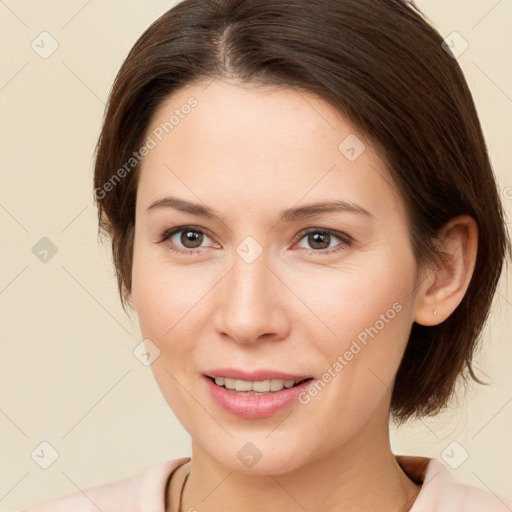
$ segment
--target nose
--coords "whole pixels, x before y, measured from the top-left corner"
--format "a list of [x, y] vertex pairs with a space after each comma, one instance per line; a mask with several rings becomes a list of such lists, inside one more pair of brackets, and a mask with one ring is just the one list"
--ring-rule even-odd
[[250, 264], [235, 254], [233, 266], [217, 287], [218, 299], [218, 309], [215, 318], [215, 328], [221, 335], [241, 344], [249, 344], [268, 340], [278, 341], [286, 338], [289, 334], [291, 322], [286, 305], [287, 299], [285, 286], [270, 268], [263, 254]]

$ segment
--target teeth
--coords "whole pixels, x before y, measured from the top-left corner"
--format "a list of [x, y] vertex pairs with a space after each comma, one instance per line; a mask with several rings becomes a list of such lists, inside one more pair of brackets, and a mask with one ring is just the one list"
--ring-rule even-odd
[[237, 391], [251, 391], [253, 387], [253, 383], [249, 381], [245, 381], [236, 379], [234, 383], [234, 389]]
[[215, 377], [215, 383], [219, 386], [224, 386], [226, 389], [238, 392], [251, 392], [264, 393], [281, 391], [284, 388], [290, 388], [301, 381], [275, 379], [260, 381], [246, 381], [238, 379], [233, 379], [225, 377]]
[[[267, 381], [262, 381], [248, 382], [246, 383], [250, 386], [253, 391], [262, 392], [267, 392], [271, 391], [272, 387], [272, 382], [276, 382], [278, 381], [265, 380]], [[274, 391], [279, 391], [279, 387], [277, 383], [277, 386], [275, 383], [276, 390]], [[237, 381], [237, 383], [239, 382], [241, 381]], [[237, 390], [238, 392], [238, 387]]]
[[281, 390], [283, 385], [284, 385], [284, 381], [276, 380], [271, 380], [270, 383], [270, 391], [272, 391], [272, 392]]
[[235, 389], [235, 379], [227, 378], [225, 378], [225, 382], [224, 385], [226, 388], [227, 389]]

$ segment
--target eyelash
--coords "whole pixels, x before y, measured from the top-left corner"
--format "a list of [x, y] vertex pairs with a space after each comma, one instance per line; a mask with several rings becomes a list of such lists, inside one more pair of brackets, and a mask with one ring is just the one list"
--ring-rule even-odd
[[[313, 233], [333, 236], [342, 242], [334, 248], [321, 250], [307, 249], [303, 249], [309, 254], [324, 256], [346, 249], [342, 246], [352, 246], [353, 240], [349, 235], [328, 229], [320, 228], [309, 228], [300, 232], [297, 236], [297, 242], [299, 242], [308, 235]], [[211, 239], [206, 231], [201, 228], [194, 226], [181, 226], [166, 230], [159, 236], [159, 237], [156, 243], [160, 244], [168, 240], [178, 233], [186, 231], [190, 231], [208, 236]], [[181, 254], [185, 254], [191, 256], [197, 255], [202, 248], [192, 249], [182, 249], [174, 245], [169, 244], [168, 247], [171, 251]]]

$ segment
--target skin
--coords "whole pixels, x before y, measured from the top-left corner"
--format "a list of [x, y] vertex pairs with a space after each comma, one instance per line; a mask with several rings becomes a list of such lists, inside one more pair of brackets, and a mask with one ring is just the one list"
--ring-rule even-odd
[[[178, 493], [185, 474], [190, 471], [181, 509], [205, 512], [232, 510], [257, 511], [408, 511], [420, 489], [399, 467], [390, 448], [388, 420], [392, 385], [414, 321], [428, 325], [442, 322], [455, 309], [467, 289], [476, 257], [476, 223], [469, 217], [459, 217], [446, 226], [441, 239], [451, 258], [451, 265], [419, 273], [411, 248], [403, 203], [372, 144], [330, 105], [314, 95], [294, 90], [216, 80], [187, 86], [164, 101], [154, 116], [148, 134], [193, 96], [199, 103], [144, 157], [138, 186], [133, 264], [133, 285], [129, 300], [137, 314], [143, 336], [151, 340], [162, 351], [150, 367], [166, 400], [192, 438], [192, 461], [176, 471], [168, 490], [169, 510], [177, 510]], [[264, 368], [321, 377], [364, 329], [374, 325], [397, 302], [402, 308], [306, 406], [296, 402], [271, 417], [253, 420], [239, 418], [216, 406], [205, 389], [202, 373], [211, 368], [231, 367], [249, 370]], [[282, 210], [313, 203], [341, 199], [358, 205], [371, 213], [333, 212], [279, 223]], [[210, 219], [164, 207], [147, 210], [152, 202], [170, 195], [214, 209], [220, 219]], [[192, 225], [207, 232], [195, 244], [178, 234], [161, 243], [156, 243], [165, 229]], [[367, 147], [355, 161], [349, 161], [337, 147], [349, 134], [355, 134]], [[249, 235], [257, 241], [263, 253], [249, 264], [235, 250]], [[236, 454], [248, 441], [254, 444], [263, 456], [251, 469], [244, 466]], [[301, 232], [308, 227], [335, 231], [322, 245]], [[351, 244], [337, 238], [336, 232], [350, 236]], [[190, 254], [172, 252], [174, 246]]]

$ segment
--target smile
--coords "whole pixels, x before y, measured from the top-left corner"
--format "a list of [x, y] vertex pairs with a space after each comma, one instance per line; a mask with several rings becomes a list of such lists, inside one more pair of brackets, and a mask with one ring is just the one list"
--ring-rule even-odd
[[305, 391], [314, 380], [311, 376], [286, 373], [270, 370], [246, 371], [230, 368], [208, 371], [202, 376], [208, 393], [215, 404], [226, 412], [239, 418], [255, 420], [270, 417], [296, 404], [298, 396]]
[[270, 393], [279, 392], [285, 388], [290, 389], [307, 379], [296, 380], [268, 379], [269, 380], [252, 381], [222, 377], [217, 377], [213, 380], [217, 386], [224, 387], [226, 390], [237, 393], [241, 393], [251, 395], [260, 395]]

